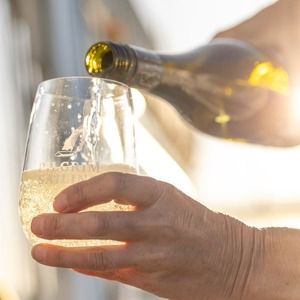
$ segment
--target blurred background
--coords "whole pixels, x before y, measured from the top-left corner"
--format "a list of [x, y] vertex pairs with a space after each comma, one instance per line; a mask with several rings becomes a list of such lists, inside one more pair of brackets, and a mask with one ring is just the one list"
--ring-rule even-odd
[[[112, 40], [173, 53], [184, 51], [208, 42], [216, 33], [243, 20], [274, 1], [268, 0], [212, 0], [208, 1], [190, 0], [36, 0], [0, 0], [0, 89], [1, 93], [0, 128], [2, 144], [0, 148], [0, 182], [1, 188], [0, 213], [0, 300], [84, 300], [154, 300], [158, 298], [131, 287], [83, 276], [70, 271], [44, 267], [35, 263], [30, 257], [30, 246], [24, 237], [18, 215], [18, 194], [23, 155], [30, 112], [36, 88], [40, 81], [55, 77], [79, 75], [86, 75], [84, 68], [84, 56], [89, 46], [99, 40]], [[300, 227], [300, 185], [298, 181], [300, 173], [300, 148], [279, 149], [229, 143], [205, 136], [189, 127], [174, 110], [161, 100], [146, 97], [144, 101], [137, 92], [139, 121], [137, 132], [139, 161], [149, 175], [172, 183], [210, 208], [229, 214], [251, 225], [260, 226], [283, 226]]]

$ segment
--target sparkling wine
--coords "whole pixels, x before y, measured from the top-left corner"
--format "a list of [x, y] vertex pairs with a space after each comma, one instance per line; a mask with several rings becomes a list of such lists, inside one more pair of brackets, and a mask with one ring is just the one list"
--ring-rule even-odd
[[[114, 164], [116, 165], [100, 166], [85, 165], [79, 166], [67, 166], [44, 169], [32, 170], [27, 170], [23, 172], [22, 178], [20, 204], [19, 206], [21, 219], [24, 231], [28, 239], [34, 243], [34, 244], [42, 242], [65, 246], [89, 246], [105, 244], [116, 244], [119, 243], [115, 241], [91, 240], [56, 240], [46, 241], [35, 236], [31, 231], [31, 222], [34, 217], [42, 213], [53, 213], [53, 201], [56, 195], [65, 188], [72, 184], [101, 174], [106, 172], [115, 171], [127, 173], [137, 173], [133, 167], [124, 164]], [[97, 210], [106, 211], [123, 211], [130, 210], [133, 208], [128, 205], [121, 205], [116, 203], [112, 200], [110, 202], [92, 207], [87, 210], [93, 211]]]

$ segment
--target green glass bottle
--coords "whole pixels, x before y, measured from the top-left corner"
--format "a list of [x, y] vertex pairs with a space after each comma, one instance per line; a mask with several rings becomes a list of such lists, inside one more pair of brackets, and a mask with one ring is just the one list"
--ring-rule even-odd
[[300, 130], [291, 117], [292, 111], [291, 100], [289, 96], [289, 79], [286, 71], [271, 61], [256, 49], [248, 44], [241, 41], [230, 39], [216, 39], [208, 44], [184, 53], [174, 54], [161, 53], [129, 45], [110, 42], [100, 42], [92, 46], [88, 51], [86, 57], [86, 69], [90, 75], [117, 80], [139, 89], [143, 92], [158, 96], [173, 105], [180, 114], [194, 127], [205, 133], [230, 140], [241, 141], [271, 146], [290, 146], [300, 144]]

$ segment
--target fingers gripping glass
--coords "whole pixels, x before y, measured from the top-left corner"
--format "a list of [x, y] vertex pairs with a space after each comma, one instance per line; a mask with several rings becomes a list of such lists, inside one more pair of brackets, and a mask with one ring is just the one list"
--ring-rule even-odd
[[[54, 79], [41, 83], [38, 88], [31, 115], [21, 186], [20, 213], [24, 231], [29, 240], [35, 243], [43, 241], [33, 234], [30, 229], [32, 218], [42, 213], [53, 212], [53, 199], [62, 190], [72, 184], [109, 171], [117, 171], [131, 173], [137, 173], [137, 166], [135, 146], [134, 121], [132, 110], [132, 102], [130, 90], [127, 86], [117, 82], [97, 78], [81, 77], [71, 77]], [[110, 242], [97, 240], [56, 240], [50, 242], [66, 246], [78, 246], [97, 245]], [[112, 201], [89, 209], [106, 211], [129, 210], [130, 206], [120, 205]]]

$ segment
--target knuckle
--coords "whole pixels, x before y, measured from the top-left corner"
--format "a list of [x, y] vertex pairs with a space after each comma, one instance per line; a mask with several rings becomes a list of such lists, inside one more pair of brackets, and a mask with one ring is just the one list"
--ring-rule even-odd
[[45, 233], [49, 235], [50, 237], [54, 236], [60, 232], [61, 224], [60, 219], [55, 215], [48, 215], [47, 218], [44, 219], [44, 228], [43, 228]]
[[66, 261], [65, 256], [64, 256], [62, 251], [58, 251], [55, 256], [56, 257], [52, 257], [55, 261], [55, 263], [59, 266], [65, 266], [67, 265]]
[[169, 194], [173, 195], [175, 193], [176, 189], [173, 185], [169, 183], [165, 183], [164, 186], [164, 190], [163, 188], [164, 194]]
[[73, 186], [73, 192], [72, 190], [73, 196], [72, 194], [73, 198], [72, 196], [74, 202], [79, 203], [84, 202], [85, 200], [85, 195], [83, 185], [82, 183], [78, 183]]
[[95, 252], [90, 252], [87, 259], [88, 259], [87, 263], [90, 268], [94, 270], [103, 271], [109, 270], [109, 265], [106, 253], [102, 250]]
[[88, 220], [85, 225], [87, 234], [91, 237], [95, 237], [96, 238], [102, 236], [100, 237], [106, 236], [109, 230], [110, 226], [108, 218], [101, 216], [97, 213], [93, 213], [88, 219]]
[[113, 191], [117, 194], [120, 195], [126, 190], [127, 186], [126, 174], [125, 174], [118, 172], [110, 172], [112, 173], [107, 173], [108, 180], [110, 184], [112, 191]]
[[166, 200], [167, 198], [168, 202], [170, 198], [172, 198], [175, 191], [175, 187], [172, 185], [168, 183], [164, 182], [159, 182], [162, 183], [157, 186], [161, 187], [157, 189], [156, 201], [159, 201]]

